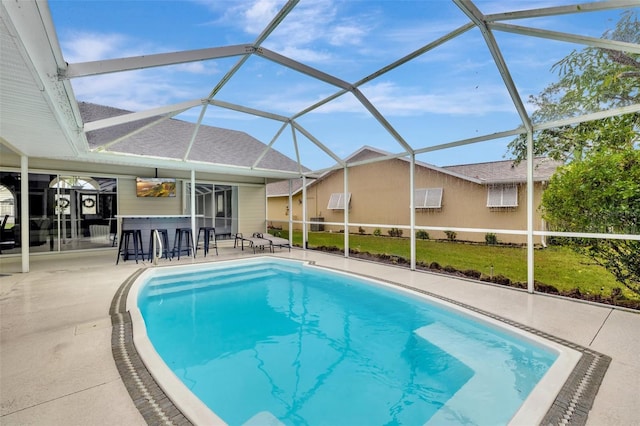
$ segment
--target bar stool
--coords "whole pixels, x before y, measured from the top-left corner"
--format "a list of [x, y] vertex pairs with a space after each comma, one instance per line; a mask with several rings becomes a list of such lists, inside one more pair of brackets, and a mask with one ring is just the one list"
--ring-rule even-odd
[[[195, 253], [193, 241], [193, 236], [191, 228], [176, 228], [174, 240], [174, 244], [172, 252], [172, 256], [175, 256], [177, 251], [178, 260], [180, 259], [180, 255], [182, 251], [186, 250], [188, 255], [190, 255], [191, 251], [194, 250], [194, 256], [195, 258]], [[183, 237], [185, 246], [183, 248]]]
[[162, 246], [162, 253], [161, 258], [163, 257], [170, 260], [172, 259], [169, 255], [169, 247], [168, 249], [169, 244], [168, 233], [167, 229], [150, 229], [149, 247], [148, 256], [148, 260], [151, 261], [154, 255], [154, 231], [157, 231], [161, 240]]
[[[121, 255], [124, 261], [128, 260], [130, 253], [135, 256], [136, 263], [138, 263], [138, 254], [144, 262], [144, 253], [141, 230], [137, 229], [129, 229], [127, 230], [122, 230], [119, 243], [117, 259], [116, 263], [118, 265]], [[133, 242], [133, 253], [130, 252], [130, 243]]]
[[213, 246], [216, 251], [216, 255], [218, 255], [216, 235], [215, 234], [215, 227], [208, 227], [204, 226], [199, 228], [196, 245], [196, 252], [199, 246], [200, 235], [204, 232], [204, 242], [203, 240], [204, 256], [206, 257], [210, 247], [211, 238], [213, 235]]

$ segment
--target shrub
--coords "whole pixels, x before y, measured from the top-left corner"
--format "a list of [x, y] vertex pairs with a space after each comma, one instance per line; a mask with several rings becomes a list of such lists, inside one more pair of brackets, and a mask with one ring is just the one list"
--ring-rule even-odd
[[435, 262], [431, 262], [429, 265], [429, 268], [434, 270], [438, 270], [442, 269], [441, 265], [439, 263]]
[[382, 234], [380, 229], [378, 228], [377, 228], [373, 231], [373, 235], [376, 236], [381, 236], [381, 234]]
[[498, 243], [498, 240], [496, 234], [492, 233], [489, 233], [485, 234], [485, 240], [486, 244], [490, 245], [494, 245]]
[[358, 229], [358, 233], [361, 235], [364, 235], [365, 234], [365, 230], [361, 225]]
[[453, 241], [455, 241], [457, 237], [457, 233], [453, 231], [444, 231], [446, 235], [448, 240]]
[[419, 230], [417, 231], [416, 232], [416, 238], [425, 240], [430, 238], [428, 232], [424, 230]]
[[403, 233], [403, 232], [401, 229], [397, 228], [392, 228], [388, 230], [388, 232], [389, 236], [394, 237], [401, 237]]

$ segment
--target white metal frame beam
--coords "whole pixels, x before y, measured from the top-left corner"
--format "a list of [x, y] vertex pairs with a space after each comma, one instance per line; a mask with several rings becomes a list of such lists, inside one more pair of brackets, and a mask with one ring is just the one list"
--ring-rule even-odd
[[138, 112], [131, 113], [90, 122], [84, 123], [84, 131], [88, 132], [128, 123], [135, 121], [154, 117], [163, 116], [169, 114], [175, 115], [197, 106], [202, 105], [206, 102], [200, 99], [180, 103], [147, 110]]
[[69, 64], [66, 69], [60, 70], [58, 77], [60, 79], [69, 79], [113, 73], [187, 63], [215, 59], [244, 55], [252, 52], [254, 46], [247, 44], [242, 45], [237, 45], [202, 49], [155, 54], [95, 61]]
[[600, 11], [624, 8], [635, 7], [639, 6], [637, 0], [610, 0], [606, 1], [596, 2], [553, 7], [542, 8], [526, 10], [491, 14], [485, 15], [486, 22], [491, 22], [503, 20], [510, 20], [543, 17], [588, 12]]
[[485, 16], [479, 10], [472, 1], [468, 0], [452, 0], [476, 25], [480, 30], [503, 80], [516, 109], [527, 131], [531, 130], [532, 126], [530, 118], [527, 112], [504, 59], [493, 34], [487, 24]]
[[584, 45], [606, 49], [621, 51], [640, 54], [640, 45], [632, 43], [604, 39], [577, 35], [567, 33], [534, 28], [502, 23], [488, 23], [490, 29], [506, 32], [523, 35], [554, 40], [559, 41]]

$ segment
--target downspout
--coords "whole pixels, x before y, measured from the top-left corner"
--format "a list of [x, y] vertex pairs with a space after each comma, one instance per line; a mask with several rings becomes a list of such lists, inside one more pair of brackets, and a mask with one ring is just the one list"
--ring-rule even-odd
[[23, 273], [28, 273], [30, 269], [30, 265], [29, 258], [30, 254], [29, 221], [30, 212], [29, 197], [29, 187], [28, 158], [26, 155], [21, 155], [21, 179], [20, 188], [21, 192], [20, 201], [21, 208], [20, 221], [21, 256], [21, 267]]

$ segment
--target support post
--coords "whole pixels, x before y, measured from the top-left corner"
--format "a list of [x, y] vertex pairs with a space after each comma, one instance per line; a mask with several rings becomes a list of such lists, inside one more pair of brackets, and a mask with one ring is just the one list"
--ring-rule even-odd
[[30, 209], [29, 202], [29, 188], [28, 157], [25, 155], [21, 155], [21, 178], [20, 187], [21, 191], [20, 202], [21, 209], [20, 220], [21, 261], [21, 269], [23, 273], [28, 273], [30, 269], [30, 263], [29, 258], [30, 254], [29, 219], [29, 213]]
[[[290, 178], [288, 181], [288, 187], [289, 185], [288, 192], [288, 224], [290, 240], [290, 244], [292, 244], [293, 224], [292, 193], [292, 181]], [[303, 244], [303, 249], [307, 249], [304, 243]]]
[[193, 240], [197, 234], [196, 223], [196, 198], [195, 193], [196, 195], [195, 169], [191, 169], [191, 180], [190, 203], [191, 218], [192, 242], [190, 243], [194, 244], [192, 253], [192, 257], [195, 258], [196, 254], [196, 249], [195, 244], [196, 244]]
[[345, 259], [349, 257], [349, 213], [348, 184], [348, 168], [345, 162], [344, 169], [344, 192], [343, 196], [344, 204], [344, 253]]
[[533, 146], [533, 136], [532, 131], [530, 128], [527, 133], [527, 290], [529, 293], [533, 293], [535, 289], [534, 284], [535, 277], [534, 270], [534, 248], [533, 233], [534, 211], [534, 184], [533, 175], [534, 169]]
[[415, 223], [415, 154], [411, 152], [410, 159], [410, 268], [413, 272], [416, 268], [416, 246]]
[[[303, 227], [303, 231], [302, 235], [303, 239], [303, 247], [307, 246], [308, 237], [307, 220], [307, 205], [306, 182], [306, 176], [302, 175], [302, 207]], [[293, 243], [290, 239], [290, 245]]]

